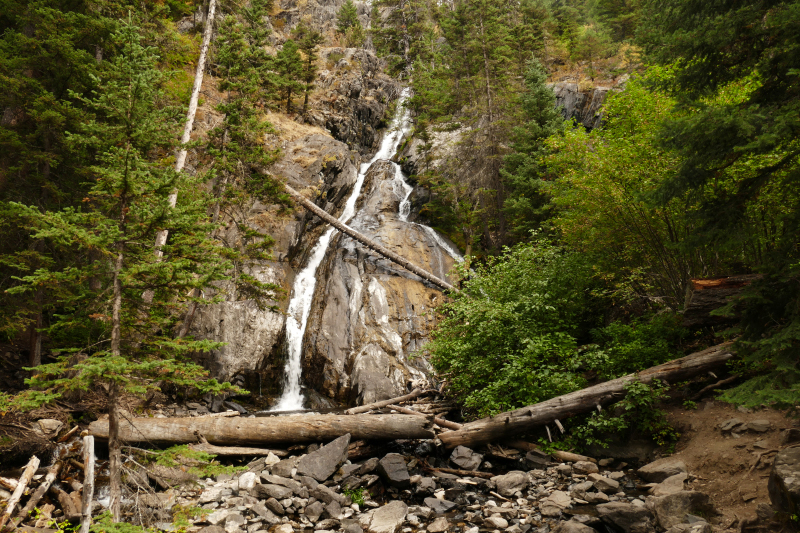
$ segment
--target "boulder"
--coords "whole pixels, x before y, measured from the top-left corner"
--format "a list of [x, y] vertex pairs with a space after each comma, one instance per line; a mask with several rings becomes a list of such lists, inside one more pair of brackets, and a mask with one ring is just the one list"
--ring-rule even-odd
[[226, 533], [224, 528], [220, 527], [220, 526], [213, 525], [211, 526], [207, 526], [199, 530], [198, 533]]
[[308, 519], [313, 522], [317, 522], [322, 514], [324, 510], [323, 504], [319, 501], [315, 501], [305, 507], [305, 514]]
[[274, 529], [273, 528], [272, 533], [293, 533], [293, 527], [289, 524], [281, 524]]
[[713, 515], [717, 513], [710, 498], [707, 494], [697, 491], [683, 491], [660, 497], [648, 497], [648, 505], [654, 512], [661, 527], [667, 529], [671, 527], [686, 522], [686, 514], [699, 514], [705, 516]]
[[268, 509], [267, 509], [265, 505], [261, 503], [256, 503], [258, 504], [253, 505], [251, 509], [258, 517], [269, 525], [274, 525], [280, 523], [280, 519]]
[[507, 520], [499, 516], [492, 516], [484, 519], [484, 525], [490, 528], [495, 529], [505, 530], [509, 525]]
[[571, 521], [563, 522], [558, 525], [553, 531], [553, 533], [596, 533], [598, 531], [586, 525], [576, 521], [570, 520]]
[[797, 442], [800, 442], [800, 429], [790, 428], [785, 430], [781, 431], [780, 436], [780, 444], [783, 446]]
[[304, 456], [298, 461], [296, 466], [298, 475], [303, 475], [308, 476], [320, 482], [327, 480], [347, 459], [350, 440], [350, 433], [338, 438], [317, 450]]
[[395, 500], [375, 510], [370, 521], [368, 529], [369, 533], [397, 533], [405, 520], [408, 510], [407, 505], [400, 500]]
[[712, 533], [713, 530], [711, 525], [704, 521], [700, 522], [678, 524], [668, 529], [665, 533]]
[[623, 533], [653, 533], [655, 530], [655, 522], [653, 514], [646, 508], [628, 503], [616, 502], [612, 502], [596, 506], [598, 513], [602, 521], [610, 526]]
[[667, 457], [650, 463], [640, 468], [637, 472], [640, 477], [650, 482], [659, 483], [674, 475], [682, 473], [687, 473], [687, 467], [683, 461], [675, 458]]
[[589, 474], [588, 478], [594, 485], [594, 486], [598, 491], [606, 493], [616, 493], [619, 488], [619, 482], [601, 475], [599, 474]]
[[289, 458], [280, 461], [271, 466], [271, 470], [272, 474], [283, 477], [288, 478], [292, 476], [292, 470], [294, 470], [298, 462], [298, 458]]
[[396, 453], [390, 453], [380, 460], [378, 466], [378, 472], [387, 482], [391, 486], [402, 489], [410, 488], [411, 484], [407, 466], [403, 456]]
[[238, 482], [238, 487], [240, 491], [244, 491], [246, 492], [254, 488], [258, 480], [258, 476], [253, 472], [245, 472], [239, 477]]
[[689, 476], [685, 473], [679, 473], [666, 479], [651, 489], [652, 494], [658, 497], [673, 494], [682, 491], [684, 488], [684, 483]]
[[35, 433], [41, 437], [49, 439], [56, 437], [61, 429], [63, 428], [64, 424], [58, 420], [54, 419], [41, 419], [33, 424], [32, 428]]
[[732, 431], [739, 428], [744, 425], [744, 421], [738, 418], [732, 418], [727, 420], [719, 425], [720, 431], [725, 432]]
[[528, 475], [524, 472], [520, 471], [512, 471], [504, 475], [492, 477], [491, 479], [496, 485], [497, 492], [502, 496], [512, 496], [518, 491], [523, 491], [527, 488], [529, 481]]
[[771, 427], [771, 421], [764, 419], [757, 419], [759, 420], [754, 420], [747, 423], [747, 429], [751, 431], [761, 433], [769, 431]]
[[440, 499], [433, 497], [428, 497], [424, 499], [424, 504], [437, 514], [443, 514], [449, 511], [458, 505], [453, 502], [446, 500]]
[[265, 499], [274, 498], [278, 500], [292, 497], [292, 490], [278, 485], [268, 484], [257, 484], [252, 491], [252, 495], [260, 499]]
[[442, 533], [446, 531], [450, 528], [449, 521], [444, 517], [440, 517], [435, 519], [432, 523], [427, 526], [427, 531], [431, 533]]
[[774, 460], [768, 483], [768, 491], [773, 507], [780, 512], [795, 515], [800, 513], [800, 448], [790, 448], [779, 451]]
[[453, 451], [450, 457], [450, 461], [458, 467], [465, 470], [474, 471], [478, 469], [482, 461], [483, 456], [464, 446], [458, 446]]
[[579, 474], [586, 475], [599, 472], [598, 466], [594, 463], [587, 461], [577, 461], [572, 465], [572, 469], [575, 474]]

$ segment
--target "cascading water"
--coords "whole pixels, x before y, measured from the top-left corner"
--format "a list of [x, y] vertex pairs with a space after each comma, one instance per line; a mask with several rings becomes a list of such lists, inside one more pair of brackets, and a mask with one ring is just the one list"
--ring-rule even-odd
[[[316, 272], [324, 257], [330, 241], [337, 230], [331, 226], [323, 235], [313, 249], [307, 265], [296, 277], [287, 313], [286, 328], [286, 337], [288, 356], [285, 372], [285, 389], [273, 411], [303, 410], [304, 398], [301, 389], [301, 366], [302, 342], [309, 316], [313, 295], [317, 281]], [[365, 177], [371, 165], [377, 161], [390, 158], [395, 152], [404, 134], [408, 131], [409, 125], [408, 113], [403, 105], [409, 94], [408, 88], [401, 92], [398, 102], [399, 112], [391, 125], [389, 133], [384, 138], [378, 151], [369, 163], [362, 164], [355, 184], [339, 220], [346, 223], [355, 215], [355, 205], [364, 183]]]

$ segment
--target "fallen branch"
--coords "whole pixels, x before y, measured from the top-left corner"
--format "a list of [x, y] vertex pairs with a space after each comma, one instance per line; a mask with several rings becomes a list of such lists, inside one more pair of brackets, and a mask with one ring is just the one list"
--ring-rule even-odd
[[456, 469], [444, 468], [436, 468], [432, 467], [425, 463], [422, 467], [424, 471], [429, 472], [438, 472], [451, 474], [463, 476], [468, 477], [475, 477], [487, 479], [494, 477], [494, 474], [484, 472], [474, 471], [469, 471]]
[[65, 519], [71, 522], [75, 522], [79, 521], [81, 517], [81, 513], [70, 495], [63, 490], [54, 485], [50, 487], [50, 491], [55, 494], [64, 514]]
[[286, 457], [289, 453], [283, 450], [274, 450], [258, 448], [230, 446], [221, 447], [210, 444], [204, 436], [197, 434], [200, 444], [190, 444], [189, 448], [193, 450], [211, 454], [218, 456], [265, 456], [272, 454], [278, 457]]
[[[296, 416], [244, 418], [135, 418], [120, 422], [119, 437], [122, 442], [147, 442], [169, 444], [192, 444], [197, 442], [196, 432], [205, 436], [209, 443], [220, 446], [241, 444], [252, 445], [329, 441], [350, 432], [352, 440], [366, 439], [383, 440], [408, 439], [431, 439], [435, 437], [431, 422], [421, 417], [401, 415], [298, 415]], [[101, 420], [90, 423], [89, 430], [93, 436], [108, 439], [108, 420]]]
[[65, 442], [77, 432], [79, 428], [79, 426], [75, 426], [69, 431], [64, 435], [57, 440], [58, 443], [62, 443]]
[[3, 514], [0, 518], [0, 531], [13, 515], [15, 509], [38, 467], [40, 460], [34, 454], [26, 466], [18, 482], [16, 488], [7, 502], [5, 510]]
[[[437, 417], [433, 418], [434, 423], [442, 427], [452, 429], [459, 429], [463, 426], [457, 423], [448, 421], [444, 419]], [[395, 405], [389, 405], [388, 408], [392, 409], [404, 414], [412, 415], [425, 416], [431, 416], [424, 413], [407, 408]]]
[[376, 409], [380, 409], [393, 404], [405, 402], [418, 397], [428, 392], [421, 389], [416, 389], [408, 394], [387, 400], [384, 400], [349, 409], [345, 411], [345, 414], [351, 415], [363, 413]]
[[700, 399], [703, 395], [710, 391], [718, 388], [733, 382], [740, 377], [737, 374], [728, 378], [719, 381], [711, 385], [707, 386], [700, 390], [697, 394], [692, 397], [692, 401], [696, 401]]
[[19, 525], [37, 505], [57, 477], [63, 466], [63, 462], [57, 461], [54, 465], [50, 467], [48, 472], [41, 484], [31, 496], [24, 508], [20, 510], [14, 523], [15, 527]]
[[454, 286], [410, 262], [399, 255], [371, 239], [356, 231], [329, 214], [288, 185], [284, 184], [285, 188], [293, 198], [299, 202], [307, 209], [337, 229], [374, 251], [422, 278], [443, 289], [455, 292], [460, 292]]
[[535, 428], [552, 422], [556, 419], [565, 419], [575, 415], [594, 410], [596, 405], [617, 401], [625, 395], [625, 385], [637, 381], [648, 383], [656, 379], [675, 382], [709, 370], [728, 361], [734, 354], [730, 348], [732, 343], [727, 342], [667, 363], [543, 402], [465, 424], [461, 429], [444, 433], [438, 436], [448, 449], [461, 445], [472, 447], [504, 439], [511, 436], [528, 432]]

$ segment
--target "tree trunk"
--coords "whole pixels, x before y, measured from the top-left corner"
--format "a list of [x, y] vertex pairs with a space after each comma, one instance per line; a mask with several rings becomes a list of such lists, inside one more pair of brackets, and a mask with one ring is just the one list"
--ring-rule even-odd
[[480, 23], [482, 49], [484, 61], [484, 69], [486, 80], [487, 107], [489, 119], [490, 126], [493, 122], [492, 105], [490, 83], [489, 60], [488, 59], [483, 21], [481, 16]]
[[95, 465], [94, 444], [94, 437], [90, 435], [84, 437], [83, 457], [84, 467], [84, 478], [81, 511], [81, 525], [79, 533], [89, 533], [91, 524], [91, 519], [92, 503], [94, 495], [94, 469]]
[[290, 115], [291, 109], [291, 95], [292, 91], [290, 87], [287, 87], [287, 108], [286, 113]]
[[108, 420], [109, 460], [109, 493], [110, 497], [109, 508], [115, 522], [121, 521], [121, 481], [120, 477], [121, 469], [121, 454], [119, 434], [119, 413], [118, 409], [119, 393], [119, 388], [116, 382], [112, 382], [109, 391], [109, 416]]
[[[219, 446], [230, 445], [269, 445], [273, 444], [329, 441], [350, 432], [352, 440], [367, 439], [385, 440], [404, 439], [426, 439], [435, 438], [431, 422], [424, 417], [400, 415], [299, 415], [299, 416], [242, 418], [210, 417], [161, 419], [141, 418], [120, 421], [119, 439], [126, 442], [140, 442], [170, 444], [197, 443], [196, 432], [204, 436], [208, 442]], [[90, 433], [99, 438], [109, 438], [109, 421], [101, 420], [90, 424]]]
[[361, 406], [352, 408], [345, 411], [345, 414], [352, 415], [361, 413], [365, 413], [371, 410], [378, 409], [397, 403], [401, 403], [410, 400], [414, 399], [427, 392], [421, 389], [415, 389], [410, 393], [403, 396], [377, 402], [375, 402]]
[[599, 405], [617, 401], [625, 395], [625, 385], [635, 381], [648, 383], [656, 379], [672, 382], [681, 381], [699, 373], [703, 373], [729, 360], [734, 354], [730, 349], [732, 343], [728, 342], [643, 371], [637, 374], [632, 374], [543, 402], [465, 424], [460, 430], [443, 433], [439, 437], [448, 449], [461, 445], [473, 447], [507, 438], [511, 436], [527, 432], [537, 427], [554, 421], [594, 410]]
[[286, 190], [298, 201], [311, 212], [318, 216], [341, 232], [351, 237], [386, 258], [396, 263], [422, 278], [443, 289], [458, 293], [458, 290], [452, 285], [404, 259], [400, 256], [369, 238], [357, 232], [326, 212], [304, 197], [287, 184], [285, 185]]
[[[209, 8], [204, 30], [203, 38], [187, 114], [185, 127], [181, 139], [181, 146], [176, 155], [175, 169], [177, 173], [183, 170], [187, 155], [186, 146], [190, 140], [199, 99], [199, 95], [202, 85], [207, 53], [213, 31], [213, 26], [216, 4], [216, 0], [210, 0]], [[156, 259], [160, 260], [163, 255], [161, 249], [168, 239], [168, 230], [162, 230], [157, 233], [154, 249], [155, 248]], [[170, 208], [174, 208], [177, 202], [177, 191], [173, 191], [168, 198]], [[145, 303], [150, 304], [154, 295], [152, 290], [147, 290], [144, 295]]]
[[71, 522], [76, 522], [80, 520], [81, 514], [72, 497], [65, 491], [55, 486], [51, 486], [49, 490], [55, 494], [64, 514], [65, 519]]

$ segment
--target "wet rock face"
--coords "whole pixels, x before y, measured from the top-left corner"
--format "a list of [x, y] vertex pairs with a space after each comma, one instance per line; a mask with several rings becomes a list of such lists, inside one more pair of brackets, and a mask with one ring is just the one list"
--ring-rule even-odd
[[562, 108], [562, 114], [565, 118], [574, 120], [588, 129], [592, 129], [600, 126], [603, 119], [601, 107], [612, 88], [606, 87], [596, 87], [590, 90], [581, 91], [577, 83], [559, 82], [552, 85], [556, 98], [557, 106]]
[[[339, 234], [332, 239], [328, 252], [317, 273], [317, 283], [304, 343], [303, 378], [306, 385], [342, 402], [367, 403], [400, 395], [411, 381], [425, 379], [430, 369], [425, 359], [408, 357], [427, 342], [429, 330], [433, 323], [432, 308], [442, 297], [440, 291], [404, 269], [365, 248], [348, 237]], [[394, 167], [388, 162], [377, 162], [367, 175], [358, 215], [349, 223], [353, 228], [384, 245], [400, 252], [405, 258], [444, 279], [455, 262], [436, 241], [430, 231], [418, 225], [401, 221], [398, 212], [402, 192], [395, 181]]]
[[[246, 384], [248, 388], [266, 393], [279, 391], [268, 388], [282, 384], [283, 364], [280, 355], [284, 334], [285, 316], [280, 313], [260, 307], [252, 300], [239, 298], [231, 286], [226, 286], [228, 301], [198, 309], [189, 333], [197, 338], [226, 342], [224, 346], [202, 356], [201, 362], [209, 369], [214, 377], [244, 385], [244, 377], [262, 370], [262, 379]], [[334, 215], [339, 215], [357, 176], [358, 157], [350, 152], [346, 145], [322, 133], [310, 133], [285, 144], [283, 158], [273, 166], [272, 172], [285, 178], [295, 188], [310, 197], [316, 198], [316, 203]], [[275, 283], [290, 292], [295, 273], [325, 227], [301, 208], [288, 212], [277, 205], [265, 204], [253, 198], [236, 217], [246, 222], [250, 228], [271, 236], [275, 241], [272, 260], [260, 262], [248, 269], [250, 274], [264, 282]], [[230, 220], [218, 237], [234, 248], [241, 239], [238, 227]], [[289, 300], [285, 299], [272, 303], [285, 311]]]

